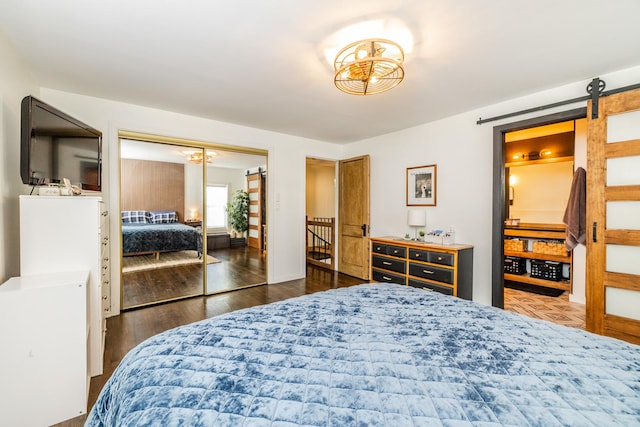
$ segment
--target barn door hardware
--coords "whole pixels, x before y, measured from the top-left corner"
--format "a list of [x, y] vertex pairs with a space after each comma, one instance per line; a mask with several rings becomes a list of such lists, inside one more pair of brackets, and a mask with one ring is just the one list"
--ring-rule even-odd
[[[598, 116], [598, 101], [600, 97], [606, 96], [631, 90], [640, 89], [640, 84], [636, 84], [606, 91], [603, 90], [606, 86], [605, 81], [599, 78], [595, 78], [587, 85], [586, 90], [589, 95], [566, 100], [540, 106], [506, 114], [485, 119], [479, 118], [475, 124], [479, 125], [490, 122], [521, 115], [574, 103], [592, 100], [592, 119], [596, 119]], [[593, 89], [597, 87], [597, 91]]]

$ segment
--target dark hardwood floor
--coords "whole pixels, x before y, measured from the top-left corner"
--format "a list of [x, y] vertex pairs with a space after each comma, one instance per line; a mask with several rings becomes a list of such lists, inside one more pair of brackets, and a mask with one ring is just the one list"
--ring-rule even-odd
[[[126, 309], [180, 299], [203, 294], [203, 263], [160, 268], [123, 274], [123, 302], [122, 307]], [[213, 250], [208, 253], [222, 262], [207, 265], [207, 281], [206, 294], [219, 293], [254, 285], [266, 283], [266, 258], [261, 250], [246, 246], [241, 247]]]

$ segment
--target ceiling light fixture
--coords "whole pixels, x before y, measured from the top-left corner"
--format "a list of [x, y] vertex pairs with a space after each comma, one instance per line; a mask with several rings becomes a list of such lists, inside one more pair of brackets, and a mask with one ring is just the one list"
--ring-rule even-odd
[[[192, 152], [187, 154], [187, 160], [189, 163], [196, 164], [201, 164], [203, 160], [203, 155], [201, 151], [195, 151], [197, 152]], [[206, 162], [209, 164], [212, 163], [213, 159], [213, 155], [207, 154], [206, 158]]]
[[400, 83], [404, 77], [404, 70], [402, 65], [404, 61], [404, 51], [397, 43], [383, 39], [368, 39], [353, 43], [340, 50], [334, 62], [335, 75], [334, 82], [337, 88], [346, 93], [360, 95], [369, 95], [384, 92], [391, 89]]

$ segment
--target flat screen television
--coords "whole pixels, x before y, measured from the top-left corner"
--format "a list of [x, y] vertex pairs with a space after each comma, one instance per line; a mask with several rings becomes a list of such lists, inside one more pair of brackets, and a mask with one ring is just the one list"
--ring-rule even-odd
[[78, 186], [84, 190], [101, 191], [101, 162], [102, 133], [32, 96], [27, 96], [22, 100], [21, 109], [21, 176], [23, 184], [34, 185], [62, 183], [64, 178], [69, 179], [70, 183]]

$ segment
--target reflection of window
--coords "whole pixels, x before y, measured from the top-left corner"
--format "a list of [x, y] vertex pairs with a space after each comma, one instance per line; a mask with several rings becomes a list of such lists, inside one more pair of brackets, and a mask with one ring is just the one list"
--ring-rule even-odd
[[207, 185], [206, 191], [207, 211], [207, 228], [223, 229], [226, 230], [227, 226], [227, 220], [226, 207], [228, 200], [228, 189], [227, 185], [221, 184], [216, 184], [212, 185]]

